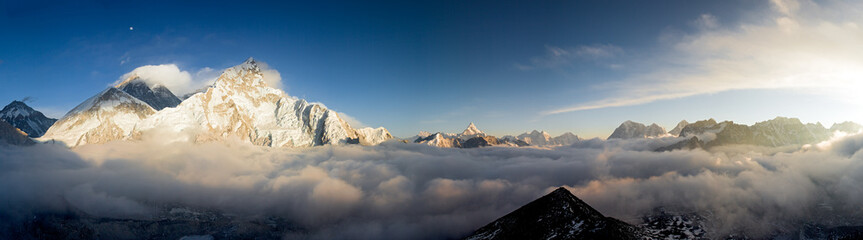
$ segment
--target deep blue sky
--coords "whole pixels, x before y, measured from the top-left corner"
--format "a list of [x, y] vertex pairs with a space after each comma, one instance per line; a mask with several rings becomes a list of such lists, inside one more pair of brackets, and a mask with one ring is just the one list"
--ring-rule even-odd
[[[623, 120], [655, 122], [670, 128], [680, 119], [695, 120], [712, 117], [750, 123], [778, 116], [797, 116], [810, 121], [830, 121], [807, 116], [804, 109], [788, 108], [785, 99], [798, 99], [806, 94], [763, 89], [727, 91], [637, 105], [542, 115], [547, 111], [606, 99], [617, 90], [602, 85], [618, 82], [662, 66], [653, 59], [674, 57], [667, 52], [681, 39], [704, 30], [697, 22], [702, 15], [709, 14], [721, 28], [733, 29], [772, 10], [769, 1], [529, 1], [431, 1], [423, 4], [410, 1], [376, 2], [285, 2], [217, 1], [180, 3], [147, 1], [137, 2], [115, 1], [14, 1], [0, 4], [0, 104], [32, 95], [31, 105], [57, 117], [137, 67], [152, 64], [175, 64], [192, 74], [205, 67], [221, 69], [235, 65], [252, 56], [280, 72], [287, 94], [323, 103], [370, 126], [385, 126], [397, 136], [407, 137], [421, 130], [458, 132], [472, 121], [488, 132], [500, 135], [539, 129], [557, 134], [567, 131], [590, 137], [605, 137]], [[611, 56], [581, 54], [584, 47], [611, 50]], [[570, 55], [555, 59], [551, 49], [565, 49]], [[808, 104], [833, 103], [829, 100], [814, 98]], [[762, 102], [750, 107], [746, 101]]]

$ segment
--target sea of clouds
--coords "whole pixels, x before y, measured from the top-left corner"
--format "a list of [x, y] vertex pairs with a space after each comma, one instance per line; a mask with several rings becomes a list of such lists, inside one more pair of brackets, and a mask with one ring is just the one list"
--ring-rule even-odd
[[37, 214], [75, 212], [101, 218], [146, 220], [155, 218], [163, 206], [186, 206], [193, 209], [214, 209], [227, 214], [254, 217], [273, 216], [287, 219], [304, 229], [303, 233], [289, 236], [311, 239], [442, 239], [463, 237], [478, 228], [563, 185], [603, 214], [637, 224], [642, 216], [659, 207], [682, 212], [697, 212], [708, 217], [712, 237], [741, 232], [755, 237], [796, 229], [806, 223], [828, 225], [863, 224], [857, 216], [863, 216], [863, 156], [863, 135], [839, 136], [820, 144], [800, 147], [770, 148], [747, 146], [727, 146], [706, 150], [650, 151], [656, 146], [662, 146], [680, 139], [590, 140], [551, 149], [496, 147], [473, 149], [454, 149], [390, 142], [375, 146], [328, 146], [296, 149], [259, 147], [237, 142], [188, 143], [159, 141], [147, 138], [140, 142], [116, 142], [68, 149], [60, 145], [44, 144], [26, 147], [0, 146], [0, 223], [8, 225], [21, 224]]

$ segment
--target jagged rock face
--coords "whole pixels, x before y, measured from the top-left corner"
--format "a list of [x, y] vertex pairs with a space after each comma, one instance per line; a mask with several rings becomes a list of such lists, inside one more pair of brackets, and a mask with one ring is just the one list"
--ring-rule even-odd
[[695, 136], [693, 135], [701, 134], [707, 132], [718, 132], [722, 126], [719, 126], [715, 120], [711, 118], [712, 119], [697, 121], [694, 123], [687, 124], [686, 126], [681, 129], [679, 136], [682, 137]]
[[846, 121], [847, 122], [837, 123], [833, 124], [829, 130], [832, 132], [841, 131], [839, 132], [854, 133], [858, 133], [862, 131], [863, 131], [863, 126], [854, 122]]
[[356, 130], [352, 128], [333, 111], [320, 104], [311, 103], [287, 95], [280, 90], [269, 87], [263, 80], [262, 71], [252, 58], [242, 64], [226, 70], [216, 81], [213, 87], [209, 88], [204, 92], [193, 95], [174, 108], [165, 109], [141, 122], [135, 131], [145, 131], [151, 129], [169, 129], [176, 133], [179, 139], [191, 133], [191, 139], [184, 139], [198, 142], [222, 140], [229, 138], [239, 138], [257, 145], [279, 147], [297, 147], [355, 143], [370, 144], [377, 144], [393, 137], [384, 128]]
[[685, 120], [683, 120], [677, 124], [672, 130], [667, 133], [671, 134], [673, 136], [680, 136], [681, 132], [683, 129], [685, 127], [690, 124]]
[[105, 143], [110, 141], [128, 139], [132, 134], [134, 128], [142, 120], [157, 112], [146, 103], [116, 88], [110, 87], [80, 104], [53, 125], [41, 139], [48, 140], [55, 140], [63, 142], [68, 146], [73, 147], [85, 144]]
[[[699, 121], [688, 125], [682, 129], [680, 136], [685, 137], [695, 136], [707, 133], [715, 134], [715, 139], [709, 140], [705, 140], [705, 147], [733, 144], [742, 144], [766, 146], [779, 146], [808, 144], [815, 143], [829, 139], [832, 135], [831, 130], [826, 129], [820, 124], [803, 124], [799, 119], [793, 118], [778, 117], [771, 120], [759, 122], [751, 126], [736, 124], [730, 121], [718, 123], [712, 119]], [[847, 129], [853, 131], [853, 127]], [[853, 126], [851, 123], [846, 126]]]
[[133, 75], [115, 87], [146, 103], [156, 110], [161, 110], [167, 107], [175, 107], [182, 101], [164, 86], [150, 86], [136, 75]]
[[613, 218], [606, 217], [573, 195], [567, 189], [559, 188], [551, 193], [531, 202], [479, 229], [464, 239], [474, 240], [485, 239], [641, 239], [644, 234], [641, 229]]
[[778, 117], [771, 120], [756, 123], [751, 127], [757, 139], [764, 139], [762, 145], [773, 146], [778, 146], [798, 144], [803, 144], [819, 142], [828, 139], [832, 134], [820, 124], [803, 124], [798, 118], [790, 118]]
[[442, 133], [439, 132], [428, 136], [424, 138], [419, 138], [414, 142], [417, 143], [424, 144], [432, 146], [450, 148], [461, 148], [461, 142], [459, 138], [455, 137], [449, 137]]
[[709, 133], [715, 134], [714, 139], [706, 139], [705, 142], [704, 147], [709, 148], [715, 146], [735, 144], [756, 145], [772, 146], [767, 143], [766, 135], [761, 134], [757, 134], [748, 126], [734, 123], [730, 121], [726, 121], [719, 123], [712, 119], [695, 122], [686, 126], [681, 132], [680, 137], [689, 137]]
[[467, 140], [462, 144], [461, 145], [462, 148], [470, 148], [485, 147], [489, 146], [500, 145], [501, 144], [496, 137], [492, 136], [486, 136], [484, 137], [474, 137]]
[[35, 138], [42, 136], [58, 119], [50, 118], [45, 116], [40, 112], [33, 109], [21, 101], [13, 101], [2, 109], [0, 112], [0, 119], [1, 119], [24, 132], [29, 136]]
[[666, 134], [665, 129], [658, 125], [654, 123], [649, 126], [639, 123], [631, 121], [626, 121], [620, 125], [608, 138], [609, 139], [617, 138], [620, 139], [645, 138], [654, 137], [658, 137]]
[[4, 144], [15, 145], [32, 145], [36, 143], [30, 139], [25, 132], [22, 131], [8, 123], [4, 120], [0, 120], [0, 145], [6, 145]]

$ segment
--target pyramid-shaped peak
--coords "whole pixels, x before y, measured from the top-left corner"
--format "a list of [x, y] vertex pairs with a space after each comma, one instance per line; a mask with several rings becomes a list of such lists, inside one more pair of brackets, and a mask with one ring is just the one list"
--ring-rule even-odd
[[559, 187], [553, 191], [547, 195], [562, 196], [574, 196], [571, 192], [564, 187]]
[[255, 59], [249, 58], [241, 64], [232, 67], [225, 70], [217, 79], [213, 86], [217, 88], [222, 88], [227, 87], [231, 88], [237, 86], [242, 86], [241, 88], [249, 89], [250, 88], [267, 87], [267, 84], [263, 80], [263, 74]]
[[143, 82], [143, 81], [138, 74], [133, 72], [134, 73], [132, 73], [122, 81], [114, 86], [116, 88], [121, 88], [133, 82]]
[[14, 100], [2, 109], [5, 109], [3, 110], [10, 109], [21, 109], [32, 110], [32, 108], [28, 106], [25, 102], [16, 100]]
[[0, 114], [4, 117], [12, 117], [19, 116], [26, 117], [34, 113], [36, 111], [27, 105], [22, 101], [15, 100], [0, 110]]
[[238, 67], [242, 69], [254, 69], [258, 70], [259, 68], [257, 60], [256, 60], [252, 57], [250, 57], [247, 59], [241, 64], [236, 67]]
[[632, 226], [618, 220], [606, 217], [586, 203], [576, 197], [566, 189], [561, 187], [544, 196], [529, 203], [477, 230], [473, 234], [463, 239], [640, 239], [641, 233]]
[[462, 135], [472, 135], [483, 134], [483, 132], [478, 129], [472, 121], [467, 128], [463, 131]]

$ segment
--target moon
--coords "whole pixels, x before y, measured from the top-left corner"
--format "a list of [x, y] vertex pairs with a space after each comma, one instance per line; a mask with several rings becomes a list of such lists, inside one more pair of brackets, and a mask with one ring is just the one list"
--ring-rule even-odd
[[130, 32], [131, 31], [135, 29], [133, 27], [129, 27]]

